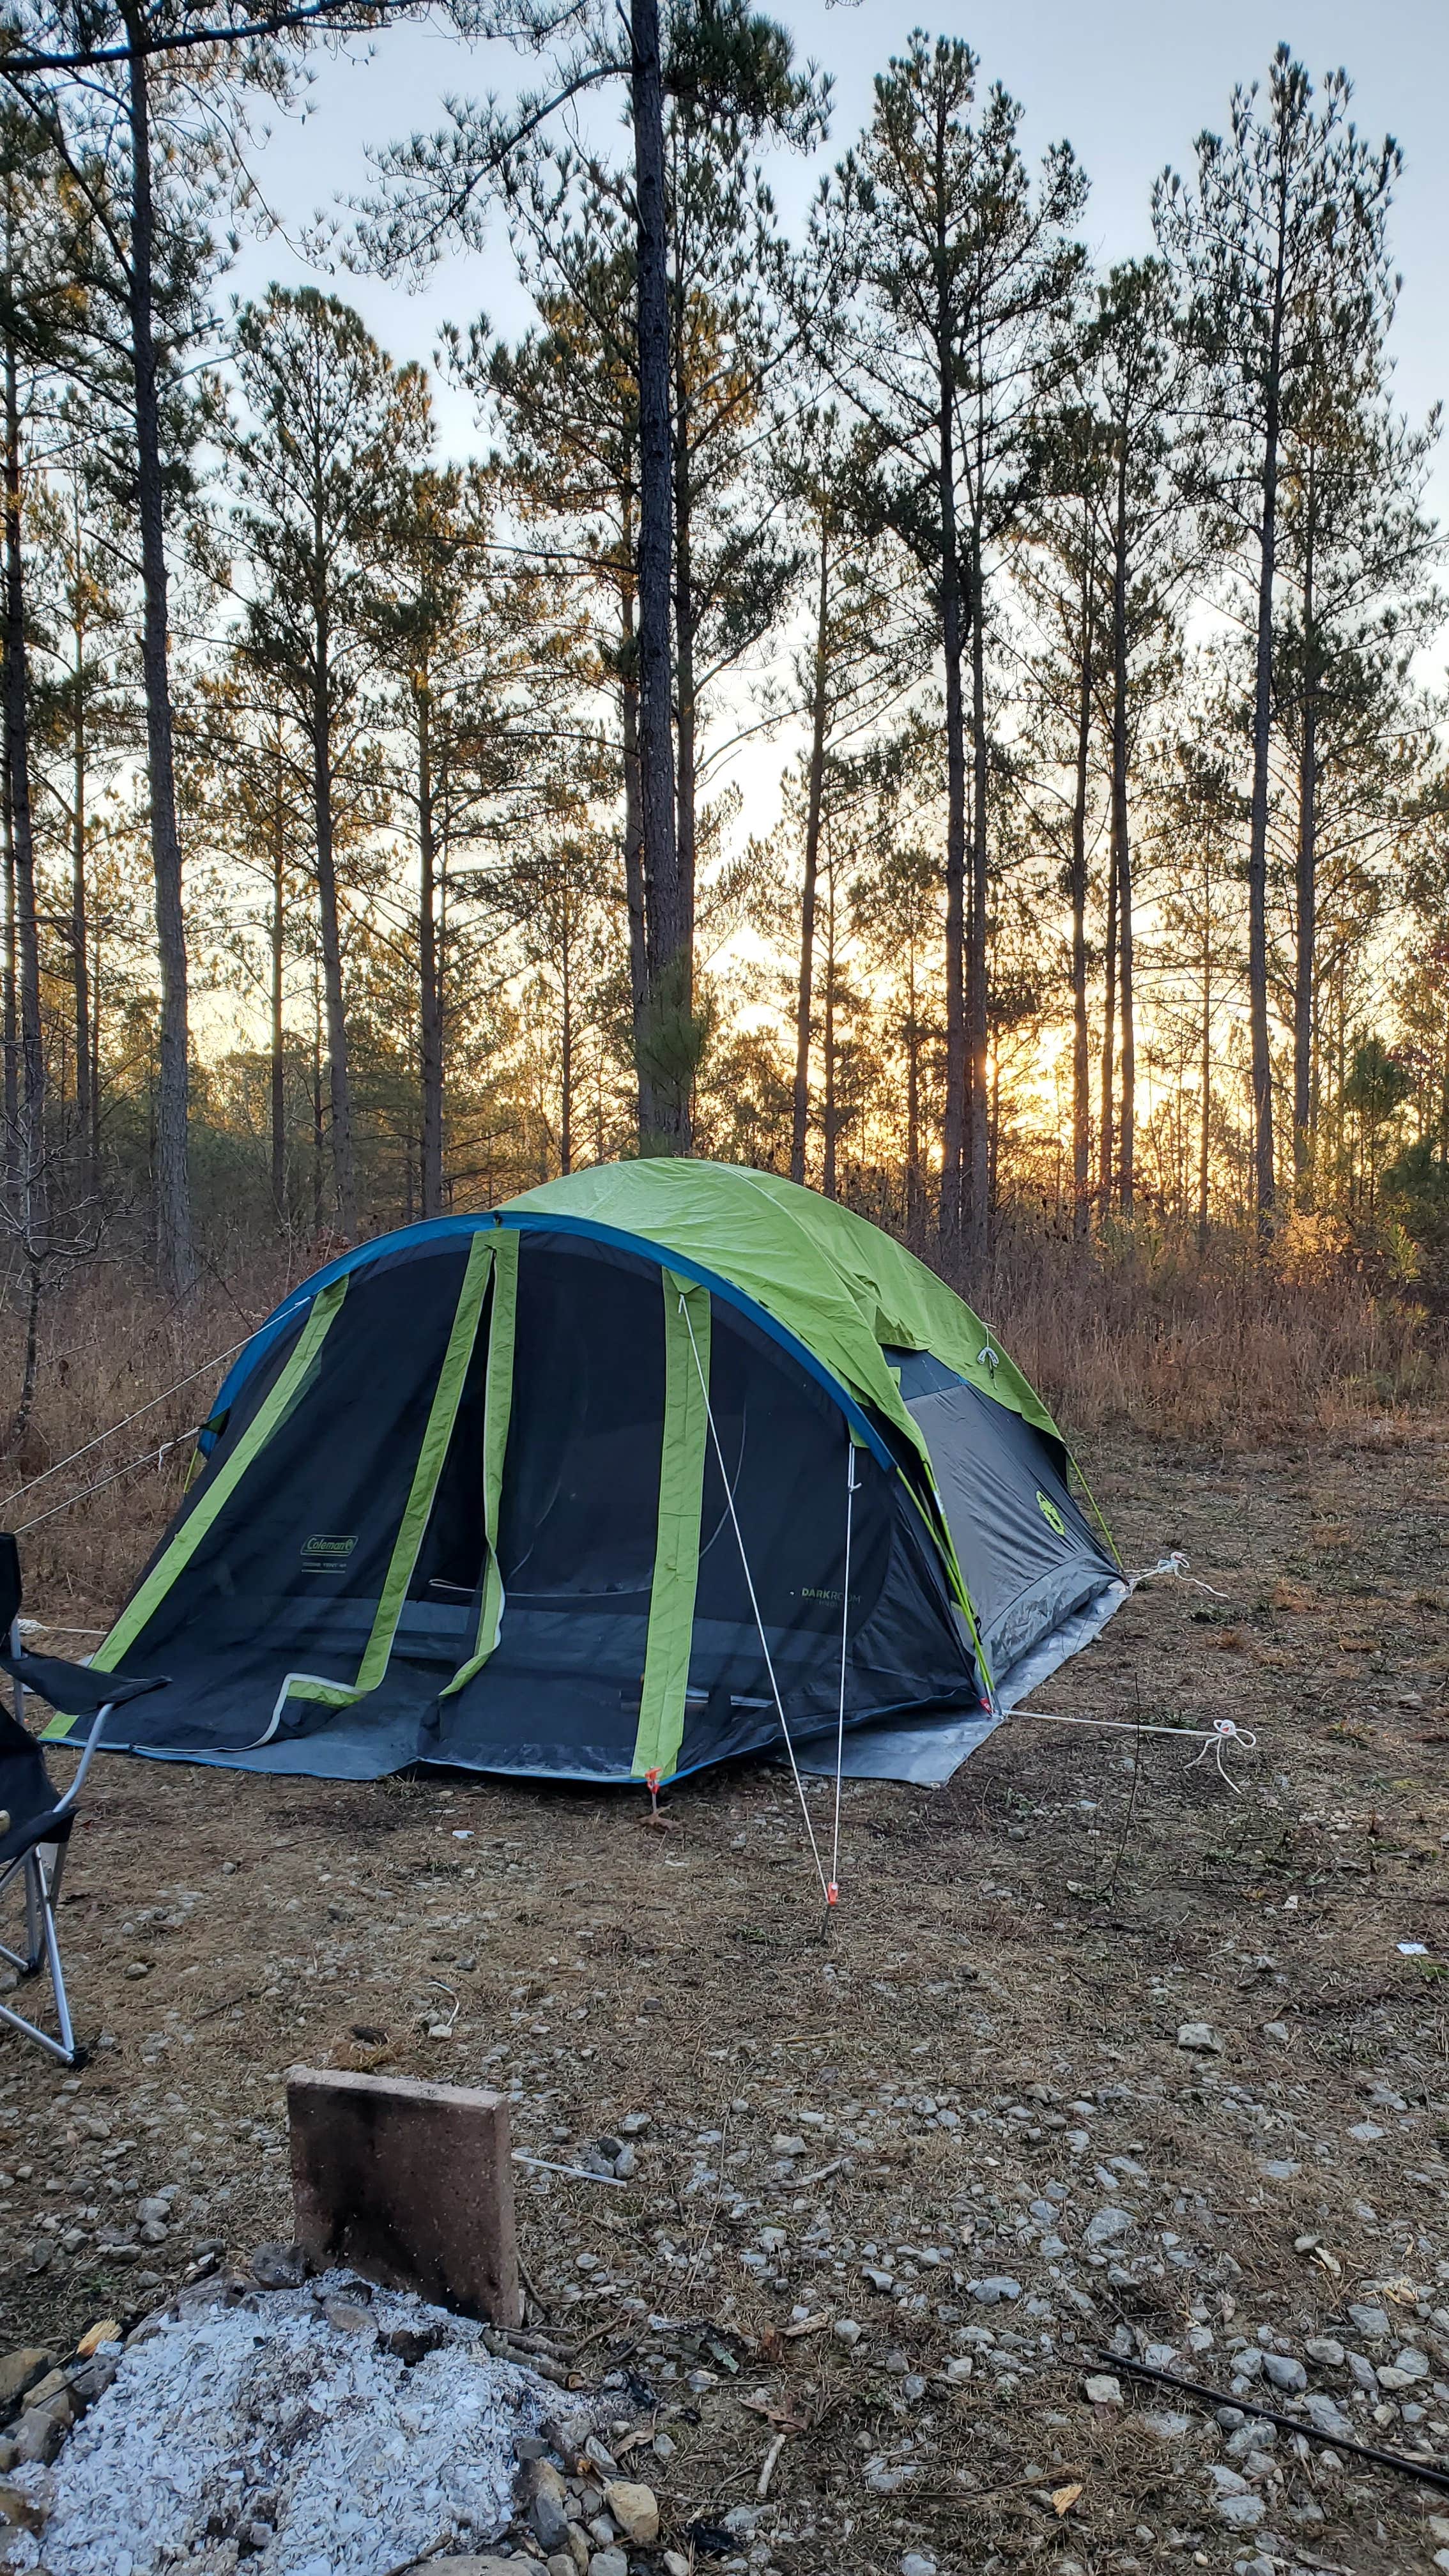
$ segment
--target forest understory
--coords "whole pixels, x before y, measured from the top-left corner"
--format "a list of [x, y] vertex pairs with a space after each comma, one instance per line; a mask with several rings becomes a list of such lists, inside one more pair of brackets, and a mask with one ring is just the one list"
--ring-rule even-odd
[[[519, 2167], [519, 2229], [535, 2313], [583, 2377], [633, 2373], [668, 2544], [713, 2565], [809, 2576], [893, 2576], [912, 2551], [941, 2571], [1325, 2568], [1381, 2576], [1449, 2564], [1446, 2499], [1406, 2478], [1130, 2377], [1113, 2353], [1300, 2413], [1385, 2450], [1449, 2458], [1449, 1597], [1443, 1578], [1449, 1424], [1440, 1401], [1394, 1402], [1381, 1381], [1306, 1396], [1297, 1433], [1275, 1420], [1265, 1314], [1241, 1316], [1244, 1390], [1229, 1434], [1188, 1430], [1213, 1389], [1211, 1320], [1201, 1306], [1148, 1394], [1121, 1405], [1082, 1345], [1070, 1405], [1094, 1487], [1129, 1565], [1185, 1549], [1197, 1583], [1159, 1578], [1038, 1699], [1057, 1714], [1115, 1719], [1126, 1733], [1011, 1719], [945, 1790], [846, 1785], [839, 1917], [824, 1933], [788, 1772], [754, 1764], [689, 1782], [667, 1798], [668, 1833], [648, 1832], [635, 1799], [436, 1775], [362, 1788], [103, 1761], [75, 1844], [63, 1918], [78, 2023], [97, 2051], [77, 2079], [0, 2040], [0, 2344], [65, 2348], [91, 2321], [159, 2303], [198, 2259], [234, 2260], [290, 2230], [282, 2077], [297, 2060], [505, 2085], [520, 2148], [568, 2164], [643, 2112], [628, 2188]], [[63, 1652], [115, 1605], [175, 1484], [169, 1459], [33, 1533], [30, 1607]], [[1227, 1767], [1136, 1725], [1202, 1728], [1225, 1714], [1257, 1737]], [[136, 2207], [172, 2187], [169, 2219], [141, 2232]]]

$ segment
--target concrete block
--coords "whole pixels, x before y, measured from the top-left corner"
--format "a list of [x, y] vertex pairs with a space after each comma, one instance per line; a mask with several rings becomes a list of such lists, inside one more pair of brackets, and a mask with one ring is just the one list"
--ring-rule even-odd
[[344, 2264], [383, 2286], [413, 2291], [430, 2301], [497, 2325], [516, 2326], [521, 2316], [507, 2101], [492, 2091], [299, 2067], [288, 2074], [288, 2098], [296, 2242], [314, 2265]]

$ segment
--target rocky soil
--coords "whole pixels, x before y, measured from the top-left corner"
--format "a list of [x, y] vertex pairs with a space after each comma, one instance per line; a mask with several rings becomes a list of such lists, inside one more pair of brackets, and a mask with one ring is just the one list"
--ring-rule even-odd
[[[1449, 2571], [1449, 2493], [1331, 2447], [1328, 2434], [1449, 2464], [1449, 1497], [1442, 1425], [1342, 1447], [1226, 1454], [1098, 1443], [1093, 1480], [1130, 1563], [1182, 1546], [1213, 1593], [1158, 1581], [1039, 1699], [1055, 1712], [1196, 1727], [1226, 1713], [1258, 1736], [1224, 1782], [1194, 1744], [1013, 1719], [943, 1792], [846, 1785], [839, 1916], [825, 1927], [786, 1772], [754, 1766], [683, 1786], [653, 1833], [630, 1798], [434, 1779], [364, 1788], [106, 1764], [75, 1845], [64, 1923], [77, 2014], [97, 2053], [74, 2078], [0, 2040], [0, 2339], [48, 2370], [99, 2317], [130, 2322], [202, 2266], [289, 2232], [282, 2076], [297, 2059], [496, 2083], [513, 2097], [521, 2235], [540, 2363], [564, 2392], [610, 2382], [637, 2435], [612, 2475], [658, 2496], [658, 2536], [631, 2533], [561, 2451], [575, 2567], [605, 2576], [675, 2567], [818, 2576], [987, 2576], [1028, 2566], [1079, 2576], [1152, 2569]], [[40, 2410], [0, 2365], [1, 2447]], [[1131, 2374], [1130, 2360], [1205, 2384], [1218, 2404]], [[502, 2552], [553, 2558], [525, 2512]], [[1301, 2434], [1249, 2414], [1249, 2402], [1287, 2412]]]

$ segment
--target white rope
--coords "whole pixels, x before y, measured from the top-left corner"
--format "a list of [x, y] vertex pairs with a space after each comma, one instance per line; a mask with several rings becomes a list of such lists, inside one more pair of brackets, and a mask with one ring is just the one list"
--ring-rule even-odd
[[1227, 1771], [1223, 1757], [1226, 1745], [1233, 1741], [1241, 1742], [1250, 1751], [1256, 1748], [1256, 1736], [1251, 1731], [1238, 1728], [1232, 1719], [1216, 1720], [1212, 1731], [1205, 1737], [1198, 1755], [1186, 1765], [1186, 1769], [1196, 1768], [1205, 1760], [1209, 1749], [1213, 1750], [1217, 1774], [1235, 1794], [1242, 1794], [1240, 1788]]
[[856, 1486], [854, 1438], [847, 1422], [847, 1499], [842, 1606], [839, 1700], [831, 1872], [826, 1901], [833, 1904], [838, 1898], [839, 1852], [840, 1847], [844, 1729], [848, 1633], [848, 1612], [852, 1546], [853, 1498]]
[[64, 1500], [20, 1525], [14, 1536], [23, 1535], [95, 1494], [121, 1478], [154, 1462], [158, 1470], [169, 1451], [195, 1437], [203, 1426], [197, 1425], [109, 1472]]
[[67, 1466], [74, 1463], [102, 1445], [118, 1431], [140, 1418], [199, 1377], [221, 1366], [224, 1361], [236, 1355], [253, 1336], [248, 1335], [244, 1340], [197, 1367], [148, 1402], [113, 1424], [109, 1428], [17, 1488], [0, 1502], [0, 1516], [6, 1515], [18, 1500]]
[[710, 1402], [709, 1393], [685, 1296], [680, 1294], [679, 1307], [685, 1321], [706, 1410], [706, 1415], [731, 1519], [776, 1710], [786, 1748], [813, 1859], [827, 1905], [831, 1903], [830, 1886], [823, 1867], [769, 1649], [734, 1500], [733, 1491]]
[[1163, 1556], [1153, 1565], [1136, 1569], [1122, 1569], [1129, 1588], [1134, 1591], [1140, 1584], [1159, 1576], [1167, 1575], [1218, 1600], [1228, 1599], [1228, 1595], [1191, 1574], [1189, 1557], [1183, 1551], [1174, 1551]]
[[1096, 1719], [1020, 1707], [1012, 1712], [1012, 1720], [1031, 1718], [1045, 1722], [1092, 1728], [1102, 1731], [1122, 1731], [1140, 1735], [1158, 1735], [1199, 1742], [1202, 1750], [1184, 1768], [1196, 1768], [1205, 1758], [1209, 1749], [1215, 1749], [1215, 1763], [1220, 1776], [1236, 1795], [1242, 1792], [1224, 1767], [1223, 1754], [1228, 1745], [1239, 1742], [1248, 1752], [1256, 1750], [1257, 1737], [1254, 1731], [1240, 1727], [1230, 1718], [1218, 1719], [1206, 1730], [1121, 1720]]

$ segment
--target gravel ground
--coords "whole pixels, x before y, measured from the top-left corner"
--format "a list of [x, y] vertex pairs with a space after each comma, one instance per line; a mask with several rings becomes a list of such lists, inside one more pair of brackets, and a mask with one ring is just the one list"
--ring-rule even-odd
[[[1344, 1446], [1224, 1453], [1099, 1441], [1092, 1478], [1130, 1562], [1183, 1546], [1215, 1595], [1157, 1582], [1040, 1698], [1056, 1711], [1200, 1725], [1227, 1713], [1259, 1736], [1228, 1786], [1169, 1739], [1009, 1722], [944, 1792], [847, 1785], [839, 1919], [825, 1929], [786, 1774], [760, 1766], [689, 1783], [667, 1801], [670, 1831], [649, 1832], [630, 1798], [435, 1780], [361, 1788], [107, 1764], [76, 1845], [64, 1924], [80, 2025], [111, 2042], [73, 2079], [0, 2041], [0, 2343], [64, 2347], [91, 2319], [153, 2305], [193, 2261], [287, 2233], [282, 2076], [295, 2059], [496, 2082], [513, 2095], [518, 2146], [594, 2179], [519, 2166], [520, 2233], [538, 2322], [581, 2382], [621, 2371], [641, 2395], [666, 2546], [708, 2567], [826, 2576], [984, 2576], [1024, 2567], [1132, 2576], [1166, 2565], [1400, 2576], [1449, 2564], [1449, 2497], [1333, 2452], [1323, 2432], [1449, 2460], [1449, 1794], [1449, 1610], [1443, 1425]], [[1299, 2412], [1303, 2438], [1131, 2379], [1104, 2351]]]

